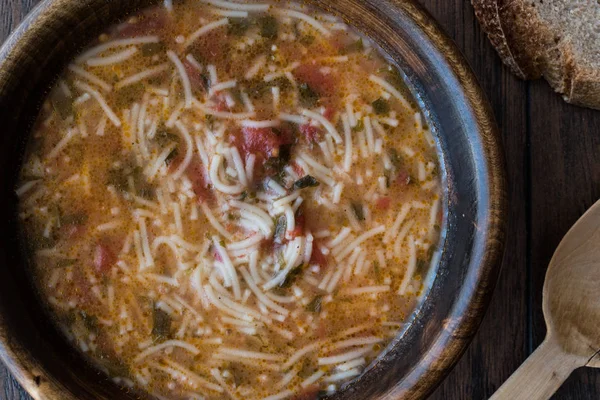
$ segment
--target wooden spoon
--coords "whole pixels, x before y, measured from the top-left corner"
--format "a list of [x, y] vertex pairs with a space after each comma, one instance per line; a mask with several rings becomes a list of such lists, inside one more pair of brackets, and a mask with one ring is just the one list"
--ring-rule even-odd
[[598, 200], [577, 222], [562, 240], [551, 261], [546, 276], [543, 291], [543, 309], [548, 333], [543, 343], [501, 387], [490, 400], [543, 400], [550, 398], [574, 370], [580, 367], [600, 367], [600, 203]]

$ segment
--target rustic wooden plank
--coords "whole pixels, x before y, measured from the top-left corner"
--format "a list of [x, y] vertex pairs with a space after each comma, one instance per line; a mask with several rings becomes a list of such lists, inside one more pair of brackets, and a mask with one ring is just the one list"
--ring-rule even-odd
[[[568, 105], [543, 82], [531, 83], [530, 95], [531, 165], [531, 212], [531, 265], [532, 269], [531, 282], [531, 300], [533, 316], [533, 346], [540, 345], [546, 331], [542, 313], [542, 289], [547, 266], [557, 245], [572, 225], [600, 196], [600, 162], [597, 157], [600, 146], [600, 112]], [[575, 373], [559, 391], [554, 399], [585, 399], [600, 398], [600, 373], [590, 369], [581, 369]]]
[[2, 42], [33, 7], [40, 0], [3, 0], [0, 4], [0, 38]]
[[462, 0], [443, 1], [429, 0], [420, 0], [455, 41], [471, 65], [492, 105], [502, 133], [508, 164], [510, 219], [506, 254], [500, 279], [492, 302], [480, 329], [469, 349], [439, 389], [433, 394], [432, 399], [487, 399], [503, 381], [517, 368], [527, 355], [526, 262], [526, 185], [525, 178], [526, 164], [526, 83], [515, 79], [501, 64], [495, 52], [477, 23], [470, 2]]

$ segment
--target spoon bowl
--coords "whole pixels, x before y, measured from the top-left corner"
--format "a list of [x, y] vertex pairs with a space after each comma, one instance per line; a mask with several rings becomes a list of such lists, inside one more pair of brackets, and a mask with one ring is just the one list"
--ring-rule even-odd
[[547, 272], [543, 293], [543, 309], [548, 328], [552, 330], [554, 338], [565, 352], [582, 357], [589, 361], [600, 349], [600, 300], [598, 293], [600, 286], [600, 200], [576, 223], [561, 242], [552, 259]]
[[600, 367], [600, 299], [598, 295], [600, 287], [600, 201], [598, 201], [582, 216], [561, 241], [550, 262], [546, 275], [543, 293], [543, 311], [547, 326], [547, 336], [542, 344], [492, 397], [492, 400], [540, 400], [549, 398], [575, 369], [581, 367]]

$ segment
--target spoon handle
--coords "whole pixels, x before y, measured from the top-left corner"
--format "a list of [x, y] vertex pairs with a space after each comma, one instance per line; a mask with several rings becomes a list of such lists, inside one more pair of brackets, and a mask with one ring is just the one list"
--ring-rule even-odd
[[587, 360], [565, 353], [555, 340], [549, 334], [545, 340], [496, 392], [489, 400], [547, 400], [553, 395], [574, 370], [585, 365]]

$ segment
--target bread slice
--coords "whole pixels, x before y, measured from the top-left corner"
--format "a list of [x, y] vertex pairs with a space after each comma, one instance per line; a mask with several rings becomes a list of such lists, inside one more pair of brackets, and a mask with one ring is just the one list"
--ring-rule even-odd
[[472, 0], [476, 15], [505, 64], [519, 77], [525, 79], [535, 79], [543, 76], [557, 92], [561, 93], [569, 103], [600, 109], [600, 0]]

